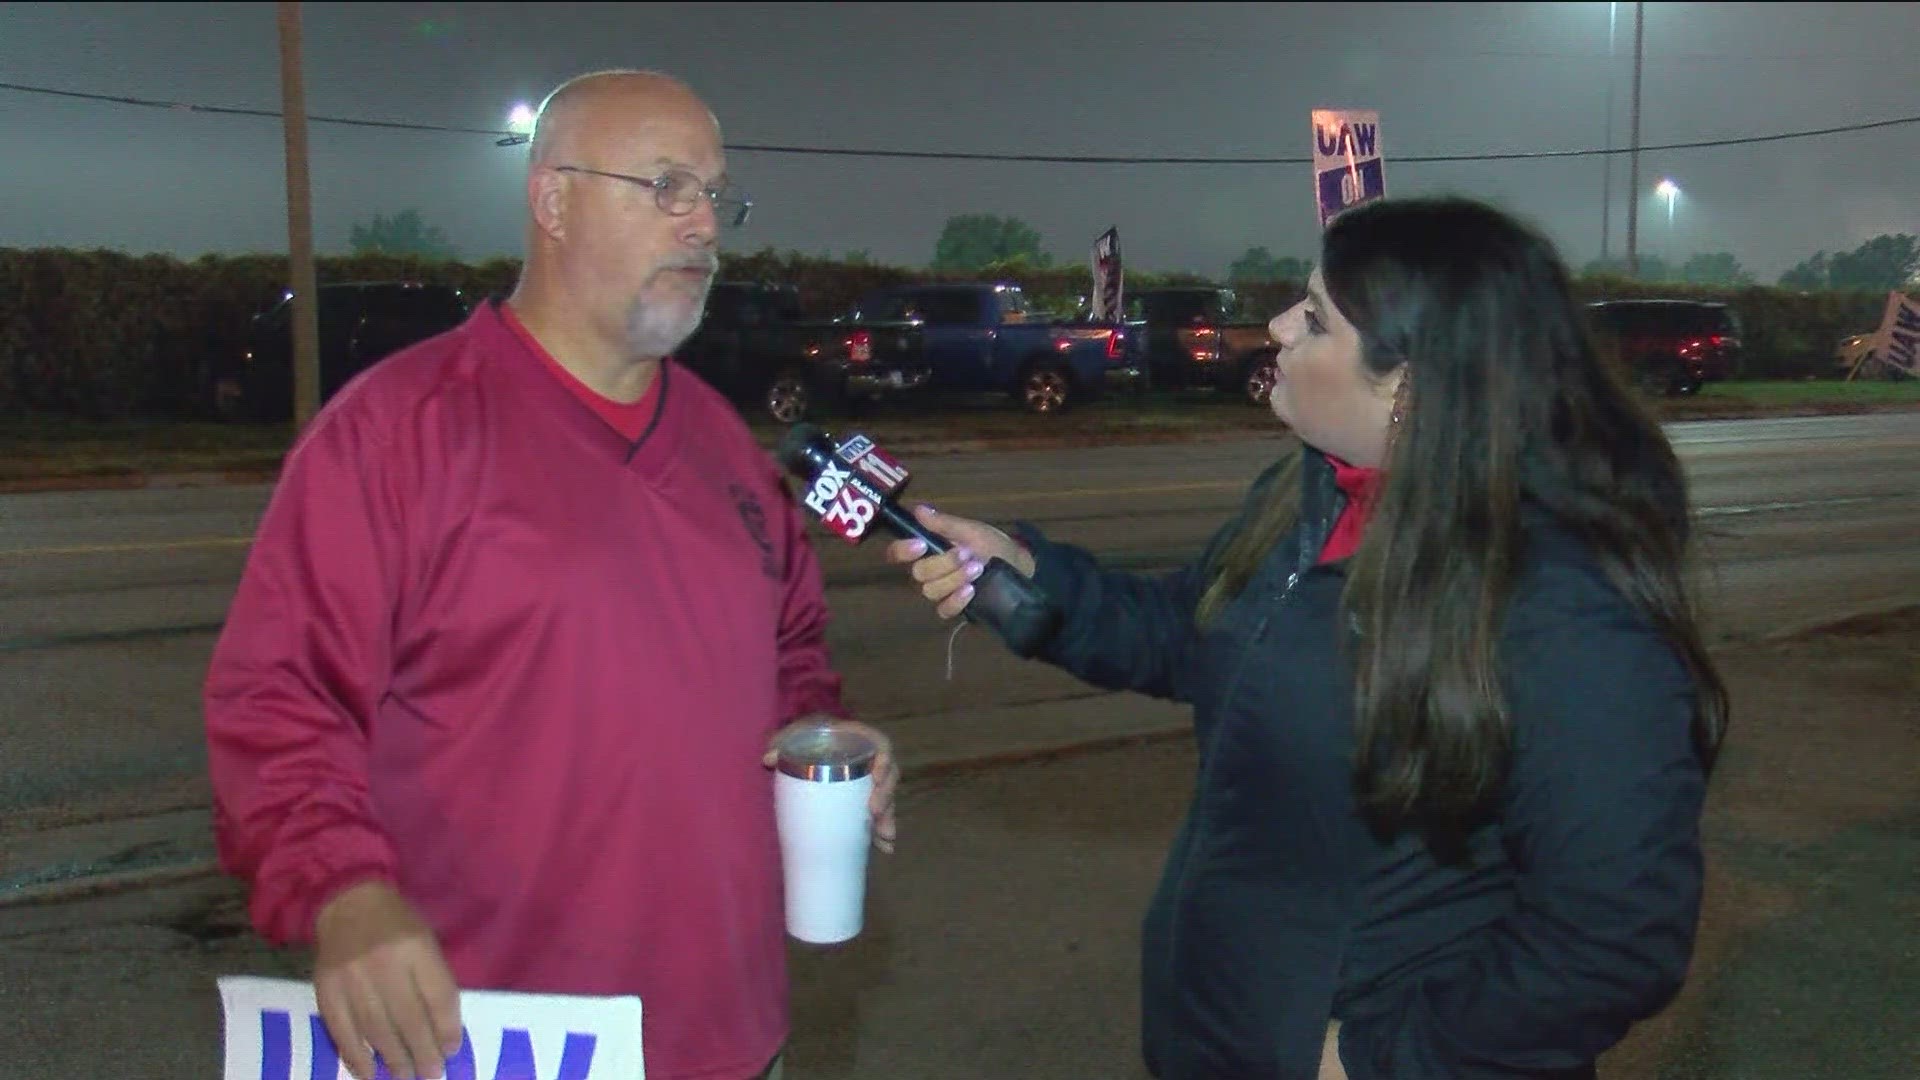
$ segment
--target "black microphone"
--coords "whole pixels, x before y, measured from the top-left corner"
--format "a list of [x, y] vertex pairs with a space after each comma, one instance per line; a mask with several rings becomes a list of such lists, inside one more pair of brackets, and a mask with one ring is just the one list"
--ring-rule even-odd
[[[790, 429], [778, 453], [780, 462], [807, 485], [801, 501], [823, 526], [851, 543], [860, 544], [876, 520], [898, 538], [921, 540], [931, 554], [945, 553], [953, 544], [919, 523], [897, 500], [911, 475], [865, 436], [858, 433], [838, 443], [818, 426], [802, 423]], [[966, 619], [992, 627], [1015, 654], [1024, 657], [1034, 656], [1057, 629], [1062, 615], [1043, 592], [1009, 563], [995, 555], [974, 584], [975, 594], [962, 613]]]

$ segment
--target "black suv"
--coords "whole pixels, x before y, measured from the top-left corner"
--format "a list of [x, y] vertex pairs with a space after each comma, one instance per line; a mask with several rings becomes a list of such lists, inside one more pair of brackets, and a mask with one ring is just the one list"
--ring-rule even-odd
[[1604, 356], [1617, 364], [1630, 381], [1649, 393], [1677, 395], [1696, 393], [1706, 382], [1728, 379], [1741, 353], [1740, 328], [1737, 317], [1726, 304], [1678, 300], [1610, 300], [1588, 304], [1589, 325]]
[[[470, 308], [459, 290], [450, 286], [394, 281], [324, 284], [318, 288], [320, 396], [323, 403], [352, 378], [388, 355], [464, 323]], [[229, 419], [284, 420], [292, 417], [293, 396], [291, 327], [292, 291], [288, 291], [272, 306], [253, 317], [242, 356], [213, 373], [212, 404], [216, 415]]]

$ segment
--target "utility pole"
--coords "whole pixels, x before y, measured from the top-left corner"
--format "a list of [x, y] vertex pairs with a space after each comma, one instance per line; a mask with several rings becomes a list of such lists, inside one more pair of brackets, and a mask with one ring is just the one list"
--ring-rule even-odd
[[1603, 156], [1602, 235], [1600, 249], [1600, 259], [1603, 267], [1610, 258], [1611, 169], [1612, 165], [1614, 101], [1615, 95], [1615, 53], [1617, 2], [1609, 2], [1609, 44], [1607, 56], [1607, 81], [1605, 131], [1605, 145], [1607, 152]]
[[1644, 0], [1637, 0], [1635, 7], [1635, 47], [1631, 113], [1631, 139], [1627, 237], [1627, 256], [1629, 275], [1637, 278], [1639, 271], [1637, 244], [1638, 235], [1639, 161], [1644, 33]]
[[307, 129], [301, 56], [301, 5], [295, 0], [279, 0], [278, 17], [287, 198], [293, 351], [293, 410], [296, 435], [305, 428], [319, 408], [317, 285], [313, 254]]

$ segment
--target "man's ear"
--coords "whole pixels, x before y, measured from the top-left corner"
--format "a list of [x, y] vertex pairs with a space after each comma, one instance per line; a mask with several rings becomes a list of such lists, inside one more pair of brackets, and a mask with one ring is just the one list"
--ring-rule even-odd
[[564, 239], [565, 227], [564, 201], [565, 177], [557, 171], [549, 168], [536, 168], [530, 172], [528, 179], [528, 200], [533, 221], [541, 231], [556, 241]]

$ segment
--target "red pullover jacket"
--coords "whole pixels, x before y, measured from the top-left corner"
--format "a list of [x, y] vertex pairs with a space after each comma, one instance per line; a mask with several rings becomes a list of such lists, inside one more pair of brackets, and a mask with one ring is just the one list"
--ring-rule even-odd
[[641, 997], [648, 1076], [668, 1080], [742, 1078], [765, 1066], [787, 1035], [785, 951], [772, 780], [759, 761], [772, 730], [794, 716], [843, 710], [824, 640], [827, 616], [819, 567], [778, 469], [725, 400], [669, 360], [648, 396], [656, 411], [637, 442], [617, 432], [490, 303], [461, 327], [384, 360], [332, 399], [290, 454], [253, 546], [204, 687], [218, 847], [227, 868], [252, 883], [251, 914], [261, 933], [279, 943], [307, 942], [320, 904], [353, 882], [385, 878], [416, 904], [435, 931], [462, 988]]

